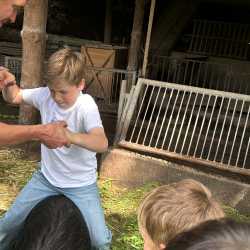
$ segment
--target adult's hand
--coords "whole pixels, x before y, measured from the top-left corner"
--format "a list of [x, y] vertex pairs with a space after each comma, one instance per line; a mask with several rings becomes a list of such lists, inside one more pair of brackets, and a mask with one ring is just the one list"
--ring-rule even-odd
[[11, 73], [7, 70], [9, 69], [0, 66], [0, 90], [1, 90], [6, 86], [12, 84], [16, 82], [15, 76]]
[[56, 121], [58, 122], [49, 123], [51, 124], [42, 125], [42, 133], [40, 137], [41, 142], [49, 148], [53, 149], [54, 148], [65, 146], [69, 146], [71, 144], [70, 143], [66, 135], [65, 129], [67, 126], [67, 124], [63, 121]]

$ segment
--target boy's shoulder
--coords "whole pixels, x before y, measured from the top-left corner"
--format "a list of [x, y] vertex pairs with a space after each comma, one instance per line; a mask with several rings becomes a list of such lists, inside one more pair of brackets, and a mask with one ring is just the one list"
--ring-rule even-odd
[[91, 95], [87, 94], [83, 93], [85, 94], [81, 94], [79, 97], [79, 102], [82, 104], [87, 105], [85, 104], [92, 105], [96, 105], [96, 103], [94, 99]]

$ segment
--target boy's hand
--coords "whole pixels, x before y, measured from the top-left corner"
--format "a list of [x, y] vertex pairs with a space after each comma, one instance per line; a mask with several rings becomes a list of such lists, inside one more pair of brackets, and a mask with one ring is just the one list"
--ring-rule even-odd
[[0, 90], [1, 90], [5, 87], [9, 85], [15, 84], [16, 82], [15, 76], [11, 73], [9, 72], [7, 68], [1, 67], [0, 68]]
[[72, 142], [72, 132], [66, 127], [64, 128], [66, 137], [69, 143], [66, 145], [64, 146], [69, 147], [70, 147]]
[[44, 144], [49, 148], [55, 148], [64, 146], [68, 147], [69, 144], [70, 146], [70, 142], [68, 139], [66, 135], [65, 129], [67, 126], [68, 125], [64, 122], [62, 121], [58, 121], [56, 122], [44, 125], [40, 125], [42, 126], [42, 134], [40, 135], [40, 139], [43, 144]]

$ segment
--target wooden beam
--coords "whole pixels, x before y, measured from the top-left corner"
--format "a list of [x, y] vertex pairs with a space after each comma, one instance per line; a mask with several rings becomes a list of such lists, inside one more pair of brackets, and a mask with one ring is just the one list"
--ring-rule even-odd
[[138, 56], [140, 48], [141, 42], [142, 31], [143, 25], [144, 14], [145, 4], [145, 0], [135, 0], [135, 4], [134, 19], [133, 26], [131, 34], [131, 39], [129, 52], [128, 65], [127, 69], [130, 71], [137, 70], [138, 64]]
[[104, 36], [104, 43], [106, 43], [110, 44], [111, 42], [112, 25], [112, 0], [106, 0], [106, 6], [105, 15], [105, 19]]
[[154, 15], [155, 5], [156, 0], [151, 0], [150, 14], [149, 19], [147, 33], [146, 41], [145, 46], [144, 56], [142, 72], [142, 77], [146, 78], [146, 73], [148, 61], [148, 57], [150, 42], [152, 28]]

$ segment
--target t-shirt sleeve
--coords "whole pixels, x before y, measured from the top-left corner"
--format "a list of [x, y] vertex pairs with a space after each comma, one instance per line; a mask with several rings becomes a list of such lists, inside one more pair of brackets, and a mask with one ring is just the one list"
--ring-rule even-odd
[[48, 91], [47, 88], [43, 87], [39, 88], [29, 89], [23, 89], [22, 92], [22, 97], [24, 102], [31, 105], [40, 110], [40, 107], [42, 102], [47, 94]]
[[94, 100], [91, 96], [87, 95], [87, 105], [85, 102], [83, 115], [82, 119], [83, 119], [84, 130], [87, 132], [94, 128], [103, 128], [102, 122], [99, 111], [97, 105]]

